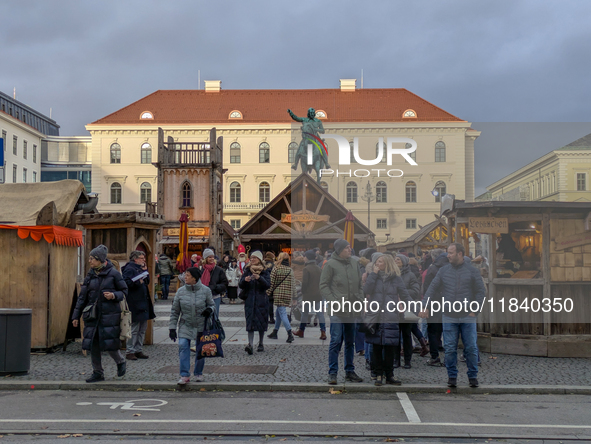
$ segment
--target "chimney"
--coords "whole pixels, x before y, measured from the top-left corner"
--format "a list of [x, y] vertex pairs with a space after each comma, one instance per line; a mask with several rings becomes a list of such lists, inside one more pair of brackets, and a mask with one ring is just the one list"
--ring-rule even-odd
[[204, 80], [205, 86], [205, 92], [220, 92], [221, 88], [221, 80]]
[[354, 92], [356, 88], [356, 79], [340, 79], [340, 88], [342, 92]]

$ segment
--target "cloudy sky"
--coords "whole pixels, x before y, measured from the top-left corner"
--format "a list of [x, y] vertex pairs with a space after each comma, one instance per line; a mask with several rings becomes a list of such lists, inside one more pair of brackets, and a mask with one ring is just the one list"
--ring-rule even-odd
[[[223, 89], [310, 88], [337, 88], [339, 78], [359, 78], [363, 68], [365, 88], [404, 87], [484, 131], [476, 146], [477, 194], [487, 185], [546, 152], [591, 132], [591, 50], [591, 2], [581, 1], [498, 0], [490, 1], [457, 0], [385, 1], [316, 0], [282, 1], [223, 1], [209, 2], [193, 0], [142, 1], [126, 0], [30, 2], [2, 0], [0, 91], [11, 95], [15, 87], [17, 99], [48, 115], [51, 107], [53, 117], [61, 126], [61, 135], [87, 135], [84, 126], [159, 89], [197, 89], [199, 69], [202, 79], [221, 79]], [[576, 124], [493, 126], [488, 136], [483, 129], [492, 122], [588, 122]], [[515, 141], [508, 142], [505, 132], [512, 129]]]

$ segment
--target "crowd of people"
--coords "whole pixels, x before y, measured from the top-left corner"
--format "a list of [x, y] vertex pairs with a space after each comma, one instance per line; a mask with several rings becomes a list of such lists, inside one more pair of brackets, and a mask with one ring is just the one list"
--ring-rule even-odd
[[[461, 244], [451, 244], [446, 250], [434, 249], [418, 257], [402, 249], [395, 253], [381, 253], [372, 248], [361, 250], [357, 256], [346, 240], [337, 238], [332, 249], [322, 253], [318, 248], [294, 254], [254, 251], [247, 257], [243, 245], [238, 249], [239, 257], [234, 259], [228, 252], [219, 258], [212, 247], [191, 258], [192, 266], [179, 276], [183, 284], [175, 293], [169, 325], [169, 338], [179, 344], [180, 385], [190, 382], [191, 353], [190, 346], [204, 331], [206, 320], [219, 312], [223, 297], [227, 297], [229, 304], [243, 303], [248, 341], [244, 351], [249, 355], [255, 354], [255, 333], [259, 333], [256, 352], [264, 352], [264, 339], [277, 340], [282, 325], [287, 333], [287, 344], [303, 337], [309, 325], [320, 326], [320, 340], [327, 340], [326, 317], [330, 320], [330, 341], [328, 353], [328, 384], [337, 384], [340, 353], [344, 343], [345, 380], [351, 382], [364, 381], [355, 371], [354, 354], [363, 355], [374, 385], [402, 384], [395, 369], [412, 369], [413, 352], [428, 358], [427, 365], [447, 368], [449, 387], [457, 387], [458, 342], [461, 338], [470, 387], [477, 387], [479, 356], [476, 340], [476, 318], [479, 312], [469, 309], [433, 311], [435, 304], [476, 301], [481, 304], [486, 293], [478, 269], [473, 267]], [[92, 307], [96, 316], [85, 320], [83, 349], [91, 351], [93, 372], [87, 383], [104, 380], [100, 351], [107, 351], [117, 364], [118, 376], [124, 376], [126, 369], [126, 360], [147, 359], [142, 349], [148, 320], [155, 317], [150, 295], [145, 253], [135, 250], [120, 273], [107, 257], [107, 248], [101, 245], [91, 251], [89, 260], [91, 269], [85, 279], [72, 318], [75, 327]], [[126, 357], [121, 356], [119, 335], [120, 303], [126, 297], [132, 316], [132, 338], [128, 340]], [[162, 289], [162, 299], [169, 299], [170, 278], [174, 275], [174, 262], [165, 254], [158, 256], [158, 273]], [[194, 380], [202, 381], [205, 360], [195, 357]], [[299, 328], [293, 331], [287, 310], [301, 313]], [[399, 310], [402, 301], [410, 308], [413, 301], [415, 309]], [[327, 310], [327, 304], [337, 303], [339, 308]], [[366, 307], [362, 310], [351, 310], [351, 304]], [[444, 363], [440, 358], [440, 351], [445, 351]]]

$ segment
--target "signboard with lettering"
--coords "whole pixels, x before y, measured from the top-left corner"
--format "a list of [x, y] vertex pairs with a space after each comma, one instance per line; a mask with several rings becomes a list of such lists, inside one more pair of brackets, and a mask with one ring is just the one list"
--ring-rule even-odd
[[[209, 236], [209, 227], [204, 227], [202, 228], [188, 228], [188, 234], [190, 238], [192, 236], [195, 237]], [[165, 228], [163, 236], [180, 236], [180, 228]]]
[[328, 222], [330, 218], [328, 215], [317, 215], [313, 213], [296, 213], [292, 214], [282, 213], [281, 218], [281, 223], [291, 223], [298, 222], [302, 223], [315, 222]]
[[500, 233], [509, 234], [508, 218], [480, 217], [469, 217], [469, 230], [473, 232], [480, 233]]
[[567, 236], [559, 237], [555, 238], [555, 250], [562, 250], [578, 246], [584, 245], [591, 244], [591, 232], [585, 232]]

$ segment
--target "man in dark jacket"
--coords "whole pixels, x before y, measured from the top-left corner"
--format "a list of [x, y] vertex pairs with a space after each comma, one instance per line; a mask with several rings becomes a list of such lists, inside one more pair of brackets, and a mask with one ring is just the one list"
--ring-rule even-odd
[[131, 328], [132, 338], [127, 341], [126, 360], [148, 359], [150, 357], [142, 352], [143, 345], [148, 324], [148, 320], [155, 318], [153, 306], [149, 292], [149, 285], [150, 279], [147, 270], [145, 252], [135, 250], [131, 253], [129, 262], [122, 269], [122, 273], [128, 288], [127, 302], [132, 315], [132, 321]]
[[[358, 263], [352, 256], [352, 250], [350, 244], [344, 239], [339, 239], [334, 242], [334, 252], [322, 270], [320, 285], [321, 296], [329, 303], [348, 303], [352, 306], [354, 302], [363, 301], [362, 278]], [[329, 348], [329, 376], [328, 383], [332, 385], [337, 384], [338, 360], [343, 341], [345, 342], [345, 364], [346, 380], [352, 382], [360, 382], [364, 381], [355, 372], [354, 362], [355, 344], [355, 314], [343, 308], [337, 313], [332, 312], [332, 305], [330, 329], [331, 338]]]
[[160, 270], [160, 278], [162, 286], [162, 299], [167, 301], [169, 294], [170, 281], [173, 275], [174, 265], [172, 261], [166, 254], [162, 253], [159, 257], [158, 261]]
[[326, 327], [324, 314], [322, 306], [322, 297], [320, 293], [320, 279], [322, 272], [316, 261], [317, 257], [316, 251], [312, 250], [305, 251], [306, 262], [303, 270], [303, 274], [301, 290], [302, 294], [302, 303], [306, 302], [302, 307], [302, 315], [299, 329], [293, 335], [304, 339], [304, 333], [306, 325], [308, 321], [308, 317], [310, 313], [316, 313], [318, 317], [321, 333], [319, 340], [326, 340]]
[[453, 243], [448, 248], [448, 256], [449, 264], [441, 268], [433, 280], [424, 296], [423, 300], [427, 305], [427, 310], [421, 313], [423, 317], [428, 316], [428, 311], [431, 307], [430, 299], [440, 292], [443, 297], [441, 306], [443, 314], [442, 318], [444, 335], [445, 363], [448, 373], [448, 387], [457, 387], [457, 354], [458, 342], [461, 335], [464, 346], [464, 355], [466, 359], [470, 387], [478, 387], [478, 357], [476, 319], [484, 300], [486, 291], [481, 276], [477, 269], [464, 260], [465, 249], [460, 243]]
[[[441, 319], [442, 317], [440, 312], [434, 314], [427, 319], [428, 324], [427, 331], [430, 353], [431, 357], [426, 364], [439, 367], [443, 365], [440, 360], [439, 351], [442, 347], [442, 343], [441, 339], [443, 331], [443, 327]], [[428, 268], [423, 285], [423, 295], [427, 292], [434, 278], [442, 267], [449, 264], [446, 251], [439, 249], [435, 249], [430, 252], [433, 263]], [[431, 300], [442, 302], [442, 295], [438, 291]]]

